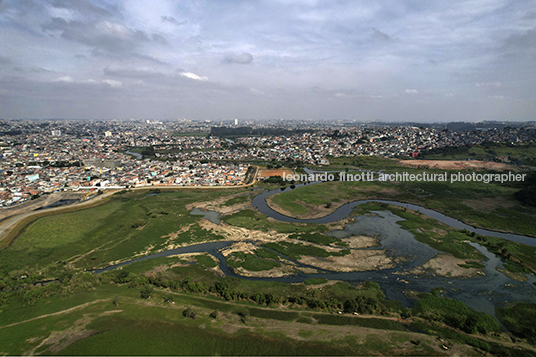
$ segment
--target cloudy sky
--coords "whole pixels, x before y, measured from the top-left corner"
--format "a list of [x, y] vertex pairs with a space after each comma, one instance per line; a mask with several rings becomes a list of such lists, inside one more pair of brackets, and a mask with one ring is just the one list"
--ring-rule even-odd
[[403, 0], [382, 1], [252, 0], [205, 1], [129, 0], [122, 1], [88, 0], [0, 0], [0, 118], [76, 118], [99, 119], [117, 118], [262, 119], [296, 119], [414, 121], [536, 120], [536, 0], [467, 0], [463, 1]]

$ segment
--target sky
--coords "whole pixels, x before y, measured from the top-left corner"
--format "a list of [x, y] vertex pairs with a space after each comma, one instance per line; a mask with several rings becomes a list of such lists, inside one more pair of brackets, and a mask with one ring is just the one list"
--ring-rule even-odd
[[349, 0], [328, 1], [310, 0], [220, 0], [206, 1], [130, 0], [126, 1], [84, 0], [0, 0], [0, 118], [131, 119], [158, 119], [183, 118], [196, 120], [241, 119], [348, 120], [401, 122], [405, 121], [430, 122], [498, 120], [516, 121], [536, 120], [536, 0], [452, 0]]

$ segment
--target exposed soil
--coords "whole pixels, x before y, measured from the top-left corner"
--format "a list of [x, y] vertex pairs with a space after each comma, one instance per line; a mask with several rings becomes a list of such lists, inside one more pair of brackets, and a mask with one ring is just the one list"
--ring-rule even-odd
[[200, 202], [196, 202], [185, 206], [186, 209], [191, 210], [197, 208], [203, 211], [211, 210], [220, 213], [222, 216], [231, 214], [249, 207], [251, 206], [251, 201], [242, 203], [238, 203], [234, 205], [228, 206], [223, 205], [228, 201], [234, 198], [244, 196], [245, 192], [241, 192], [233, 195], [223, 196], [219, 198], [210, 201]]
[[331, 271], [342, 272], [358, 271], [379, 270], [386, 269], [395, 267], [395, 262], [392, 257], [388, 257], [385, 250], [351, 250], [351, 253], [344, 256], [332, 256], [325, 258], [320, 258], [309, 256], [302, 256], [299, 262], [305, 264], [310, 265]]
[[[196, 261], [196, 256], [203, 255], [209, 256], [212, 260], [218, 263], [218, 261], [213, 255], [203, 252], [196, 252], [192, 253], [186, 253], [169, 256], [165, 258], [180, 258], [181, 262], [169, 264], [165, 264], [157, 266], [150, 270], [145, 272], [144, 275], [149, 277], [150, 276], [156, 276], [157, 274], [176, 267], [183, 267], [187, 266]], [[214, 269], [215, 268], [210, 268], [207, 270]]]
[[465, 170], [470, 169], [477, 170], [486, 169], [499, 171], [508, 170], [517, 171], [517, 167], [503, 163], [473, 160], [468, 161], [458, 160], [402, 160], [398, 162], [401, 165], [409, 167], [418, 168], [422, 167], [429, 168], [449, 170]]
[[[317, 273], [318, 271], [314, 269], [298, 267], [295, 263], [282, 258], [279, 262], [282, 266], [271, 268], [273, 269], [258, 271], [251, 271], [242, 267], [232, 268], [235, 274], [236, 274], [248, 277], [280, 277], [294, 275], [299, 271], [309, 274]], [[222, 254], [226, 257], [235, 252], [242, 252], [248, 254], [255, 254], [255, 251], [260, 248], [248, 242], [237, 242], [222, 250]]]
[[[445, 343], [438, 341], [435, 337], [413, 332], [405, 332], [381, 330], [352, 325], [319, 325], [312, 316], [311, 323], [290, 322], [252, 317], [248, 317], [244, 324], [236, 314], [226, 313], [221, 313], [213, 323], [218, 325], [219, 329], [229, 334], [233, 334], [240, 330], [250, 331], [264, 335], [277, 334], [284, 330], [284, 335], [292, 339], [302, 341], [319, 342], [349, 340], [357, 344], [362, 344], [368, 341], [384, 341], [386, 345], [392, 344], [391, 355], [413, 355], [420, 349], [409, 341], [419, 341], [421, 345], [427, 345], [435, 351], [435, 355], [467, 356], [480, 354], [470, 347], [456, 343], [448, 343], [450, 347], [447, 353], [441, 346]], [[367, 352], [376, 355], [380, 352], [371, 350]], [[384, 319], [397, 320], [396, 318], [384, 317]], [[369, 316], [359, 316], [364, 319]]]
[[232, 226], [223, 222], [219, 225], [211, 222], [205, 219], [200, 219], [199, 224], [204, 230], [211, 231], [215, 234], [223, 236], [232, 241], [257, 241], [261, 243], [272, 242], [283, 240], [288, 240], [289, 234], [285, 233], [279, 233], [273, 229], [266, 232], [257, 230], [251, 230], [241, 227]]
[[346, 238], [342, 238], [341, 240], [346, 243], [348, 244], [348, 248], [352, 248], [356, 249], [373, 247], [378, 246], [379, 246], [379, 239], [367, 236], [361, 235], [357, 235], [359, 236], [351, 236]]
[[96, 330], [87, 330], [86, 327], [94, 318], [120, 312], [123, 310], [110, 310], [112, 311], [107, 311], [97, 316], [92, 317], [88, 314], [84, 314], [82, 318], [74, 322], [72, 326], [64, 330], [56, 331], [52, 331], [49, 336], [46, 338], [38, 345], [31, 350], [26, 352], [25, 355], [35, 355], [37, 350], [44, 346], [50, 346], [42, 352], [46, 354], [56, 354], [71, 344], [77, 341], [98, 333]]
[[525, 274], [521, 273], [519, 273], [511, 272], [505, 269], [497, 268], [496, 269], [496, 270], [504, 274], [510, 278], [519, 282], [524, 282], [528, 280], [528, 278]]
[[174, 245], [171, 243], [176, 239], [177, 239], [179, 235], [184, 233], [190, 230], [190, 229], [193, 224], [190, 224], [183, 227], [178, 231], [177, 232], [173, 232], [167, 235], [161, 236], [161, 238], [166, 238], [166, 240], [164, 244], [166, 245], [166, 249], [169, 250], [173, 249]]
[[226, 257], [231, 254], [235, 252], [241, 252], [245, 254], [255, 254], [255, 251], [259, 248], [257, 247], [251, 243], [247, 242], [238, 242], [232, 244], [221, 251], [222, 255]]
[[233, 269], [236, 274], [248, 277], [268, 277], [273, 278], [278, 277], [282, 277], [296, 274], [296, 268], [293, 266], [285, 264], [281, 264], [281, 266], [273, 268], [269, 270], [257, 271], [253, 271], [247, 270], [241, 267], [233, 268]]
[[292, 175], [294, 174], [292, 170], [288, 169], [274, 169], [270, 170], [266, 169], [261, 169], [258, 174], [258, 177], [262, 179], [267, 178], [271, 176], [279, 176], [283, 177], [283, 175]]
[[414, 268], [409, 273], [418, 275], [423, 274], [428, 274], [438, 276], [449, 277], [468, 278], [484, 274], [481, 269], [473, 268], [464, 268], [458, 265], [461, 264], [465, 264], [467, 260], [457, 258], [449, 254], [436, 254], [436, 256], [426, 262], [420, 267]]

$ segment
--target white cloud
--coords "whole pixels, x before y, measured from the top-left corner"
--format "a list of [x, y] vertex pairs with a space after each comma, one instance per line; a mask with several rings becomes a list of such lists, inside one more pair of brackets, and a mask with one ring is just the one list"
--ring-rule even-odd
[[184, 77], [199, 81], [207, 81], [209, 80], [208, 77], [204, 76], [200, 76], [196, 74], [189, 72], [181, 72], [180, 75]]
[[490, 83], [476, 83], [477, 88], [478, 87], [491, 89], [492, 88], [501, 88], [502, 86], [503, 85], [499, 82], [494, 82]]
[[74, 82], [74, 79], [72, 77], [68, 76], [62, 76], [57, 78], [53, 81], [56, 82]]
[[[390, 2], [387, 7], [375, 2], [350, 1], [332, 2], [313, 0], [262, 0], [252, 5], [247, 2], [144, 0], [114, 1], [87, 0], [7, 1], [0, 0], [0, 41], [3, 45], [0, 60], [0, 89], [20, 96], [20, 100], [0, 95], [0, 117], [46, 116], [49, 110], [58, 110], [53, 100], [60, 101], [64, 117], [124, 116], [141, 115], [168, 117], [177, 114], [177, 92], [182, 93], [184, 115], [192, 118], [242, 117], [353, 118], [358, 110], [361, 119], [378, 118], [385, 120], [454, 120], [480, 120], [503, 117], [523, 120], [534, 119], [536, 72], [533, 59], [536, 52], [533, 8], [506, 0], [475, 0], [448, 4], [437, 0], [421, 3], [408, 0]], [[114, 94], [118, 100], [86, 110], [84, 97], [110, 99]], [[45, 92], [50, 103], [40, 105], [36, 100], [36, 87]], [[212, 103], [210, 107], [198, 104], [210, 91]], [[249, 95], [249, 102], [232, 107], [245, 93]], [[10, 78], [25, 82], [24, 90], [13, 91], [21, 86]], [[66, 86], [72, 87], [71, 96], [66, 102]], [[443, 106], [465, 109], [454, 113]], [[38, 87], [53, 80], [57, 85]], [[400, 105], [407, 105], [402, 115]]]
[[103, 83], [107, 84], [113, 88], [118, 88], [122, 87], [122, 82], [114, 80], [109, 79], [105, 79], [104, 81], [103, 79]]

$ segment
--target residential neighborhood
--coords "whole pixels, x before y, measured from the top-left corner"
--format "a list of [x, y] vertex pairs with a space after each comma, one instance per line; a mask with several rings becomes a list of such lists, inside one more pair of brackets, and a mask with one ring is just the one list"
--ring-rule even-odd
[[[435, 128], [411, 126], [349, 125], [327, 125], [323, 123], [297, 123], [284, 125], [288, 135], [242, 136], [230, 138], [211, 135], [211, 123], [186, 121], [53, 121], [1, 120], [0, 125], [0, 206], [4, 207], [24, 202], [55, 191], [99, 190], [111, 187], [170, 186], [235, 186], [244, 184], [248, 169], [252, 163], [270, 164], [275, 162], [296, 165], [329, 165], [331, 157], [352, 156], [416, 157], [423, 151], [442, 147], [479, 144], [483, 142], [507, 142], [513, 144], [536, 140], [536, 129], [532, 123], [523, 126], [497, 129], [459, 131], [439, 130]], [[260, 123], [252, 126], [270, 129], [275, 124]]]

